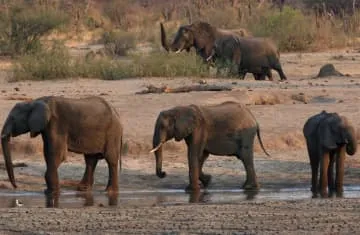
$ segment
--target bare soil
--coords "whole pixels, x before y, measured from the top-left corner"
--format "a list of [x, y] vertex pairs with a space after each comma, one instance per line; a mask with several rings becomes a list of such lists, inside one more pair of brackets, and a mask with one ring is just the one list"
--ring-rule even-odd
[[[355, 126], [359, 128], [360, 122], [359, 94], [360, 90], [360, 53], [350, 49], [318, 53], [292, 53], [280, 55], [288, 82], [255, 81], [249, 73], [244, 81], [233, 79], [203, 79], [207, 84], [233, 86], [233, 91], [149, 94], [139, 95], [134, 94], [145, 89], [148, 85], [173, 87], [199, 84], [199, 78], [146, 78], [117, 81], [108, 81], [81, 79], [36, 82], [28, 81], [9, 83], [6, 79], [9, 63], [1, 60], [0, 101], [0, 126], [4, 122], [9, 111], [15, 103], [47, 95], [61, 95], [69, 97], [80, 97], [90, 95], [102, 96], [116, 107], [121, 115], [124, 126], [127, 153], [123, 158], [123, 167], [120, 178], [121, 191], [135, 192], [143, 190], [183, 190], [188, 182], [188, 173], [185, 143], [171, 141], [165, 145], [164, 158], [164, 169], [169, 175], [161, 180], [155, 174], [155, 158], [150, 152], [154, 123], [160, 111], [177, 105], [198, 104], [214, 104], [231, 100], [247, 104], [260, 124], [262, 139], [271, 157], [265, 156], [255, 139], [255, 167], [261, 189], [276, 191], [284, 189], [301, 189], [310, 191], [310, 168], [302, 128], [308, 117], [324, 110], [339, 113], [348, 117]], [[136, 203], [119, 203], [114, 207], [101, 204], [83, 208], [46, 208], [42, 205], [31, 206], [31, 200], [21, 208], [9, 208], [4, 202], [0, 211], [0, 234], [7, 234], [112, 234], [160, 234], [165, 233], [180, 234], [355, 234], [360, 228], [360, 198], [313, 199], [309, 197], [304, 199], [274, 200], [247, 200], [217, 204], [194, 200], [195, 204], [182, 203], [168, 204], [157, 201], [142, 203], [146, 198]], [[32, 192], [41, 193], [45, 186], [44, 178], [45, 166], [42, 154], [42, 143], [39, 137], [32, 139], [27, 135], [11, 139], [14, 163], [24, 162], [27, 166], [14, 168], [18, 189], [12, 191], [6, 172], [0, 163], [0, 193]], [[213, 177], [209, 190], [239, 190], [245, 179], [243, 164], [234, 157], [211, 156], [204, 166], [204, 171]], [[65, 192], [74, 190], [84, 171], [84, 161], [81, 155], [70, 153], [60, 168], [61, 188]], [[346, 159], [345, 172], [345, 187], [360, 186], [360, 152]], [[100, 192], [105, 188], [108, 172], [105, 162], [101, 162], [96, 170], [94, 192]], [[339, 72], [350, 76], [318, 78], [312, 79], [318, 74], [320, 67], [331, 62]], [[274, 70], [275, 80], [279, 77]]]

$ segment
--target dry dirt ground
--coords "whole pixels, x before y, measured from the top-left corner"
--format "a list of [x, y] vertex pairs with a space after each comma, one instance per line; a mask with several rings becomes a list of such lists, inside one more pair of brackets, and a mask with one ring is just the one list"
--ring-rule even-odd
[[[124, 126], [127, 153], [123, 158], [123, 168], [120, 178], [120, 199], [108, 201], [102, 192], [106, 184], [108, 171], [105, 162], [101, 162], [96, 170], [94, 192], [97, 197], [70, 198], [84, 171], [83, 156], [70, 153], [59, 169], [62, 192], [59, 208], [45, 208], [45, 201], [40, 195], [45, 186], [43, 178], [45, 167], [41, 151], [42, 145], [40, 138], [31, 139], [28, 134], [11, 140], [14, 163], [24, 163], [28, 166], [14, 168], [18, 189], [12, 190], [3, 166], [0, 161], [0, 234], [112, 234], [198, 234], [202, 233], [211, 234], [357, 234], [360, 230], [360, 193], [360, 152], [346, 159], [345, 180], [345, 198], [311, 199], [310, 188], [310, 169], [302, 129], [307, 118], [323, 110], [334, 111], [347, 116], [360, 131], [360, 65], [360, 53], [353, 49], [320, 53], [296, 53], [282, 54], [281, 58], [284, 70], [288, 77], [287, 82], [254, 81], [250, 74], [244, 81], [233, 79], [204, 79], [207, 83], [234, 86], [233, 91], [217, 92], [195, 92], [187, 93], [134, 95], [150, 84], [157, 86], [166, 85], [173, 87], [199, 83], [199, 78], [148, 78], [114, 81], [79, 79], [37, 82], [27, 81], [12, 83], [6, 81], [8, 65], [6, 61], [1, 63], [0, 98], [0, 125], [2, 125], [11, 107], [17, 102], [45, 95], [63, 95], [69, 97], [80, 97], [88, 95], [100, 95], [113, 104], [121, 115]], [[172, 141], [166, 144], [164, 154], [164, 169], [169, 174], [165, 179], [156, 178], [154, 156], [149, 154], [155, 120], [160, 111], [177, 105], [198, 104], [214, 104], [230, 100], [247, 104], [256, 117], [260, 125], [263, 142], [271, 157], [267, 157], [260, 149], [255, 139], [255, 166], [261, 189], [258, 195], [246, 195], [240, 189], [245, 177], [243, 165], [234, 157], [211, 156], [205, 164], [204, 171], [214, 176], [207, 192], [197, 195], [186, 195], [183, 191], [188, 182], [188, 174], [185, 143]], [[352, 76], [312, 79], [324, 63], [333, 63], [338, 71]], [[17, 197], [25, 204], [20, 208], [10, 208]], [[271, 193], [287, 192], [271, 198]], [[274, 70], [275, 79], [279, 78]]]

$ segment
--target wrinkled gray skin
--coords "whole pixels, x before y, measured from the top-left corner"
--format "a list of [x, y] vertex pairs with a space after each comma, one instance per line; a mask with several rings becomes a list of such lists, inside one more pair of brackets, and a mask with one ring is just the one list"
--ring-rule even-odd
[[21, 102], [16, 104], [10, 112], [4, 124], [1, 135], [2, 148], [9, 178], [13, 186], [17, 187], [15, 180], [9, 146], [10, 137], [15, 137], [30, 132], [30, 137], [35, 137], [41, 133], [44, 147], [44, 155], [47, 167], [45, 175], [45, 179], [47, 187], [45, 194], [59, 195], [59, 182], [57, 170], [59, 166], [64, 159], [68, 151], [84, 154], [86, 166], [85, 172], [77, 189], [82, 191], [91, 189], [94, 181], [94, 171], [97, 164], [98, 160], [103, 159], [107, 161], [109, 169], [109, 177], [106, 190], [110, 193], [118, 193], [118, 166], [120, 160], [120, 170], [121, 168], [121, 156], [122, 136], [123, 130], [119, 116], [115, 110], [103, 99], [99, 97], [90, 97], [78, 99], [74, 99], [52, 96], [38, 98], [30, 102]]
[[184, 106], [178, 106], [171, 109], [162, 111], [158, 116], [155, 126], [153, 137], [153, 150], [150, 152], [155, 152], [156, 162], [156, 175], [161, 178], [166, 177], [166, 173], [162, 171], [162, 144], [174, 138], [177, 141], [185, 140], [188, 151], [189, 180], [190, 184], [186, 189], [188, 191], [196, 191], [200, 189], [198, 179], [206, 188], [210, 182], [211, 176], [203, 173], [202, 169], [203, 165], [209, 154], [218, 155], [235, 156], [243, 162], [246, 170], [246, 180], [242, 187], [245, 189], [259, 189], [254, 166], [253, 151], [253, 144], [256, 133], [263, 150], [268, 155], [265, 150], [261, 141], [259, 125], [250, 111], [245, 106], [235, 102], [225, 102], [220, 104], [211, 106], [198, 106], [194, 105]]
[[[311, 191], [316, 198], [319, 188], [321, 197], [328, 197], [327, 186], [331, 196], [334, 192], [339, 196], [342, 196], [343, 190], [344, 164], [345, 156], [345, 152], [349, 155], [354, 155], [357, 150], [357, 142], [354, 128], [348, 120], [344, 116], [340, 116], [336, 113], [328, 113], [324, 111], [311, 117], [307, 121], [304, 125], [303, 132], [306, 140], [312, 173], [312, 184]], [[336, 174], [334, 179], [334, 164], [336, 164]], [[318, 180], [318, 177], [319, 166], [320, 168], [320, 176]]]
[[283, 71], [280, 61], [280, 54], [275, 44], [269, 39], [264, 38], [248, 37], [245, 38], [231, 35], [231, 36], [221, 38], [215, 41], [213, 49], [210, 56], [206, 59], [209, 61], [214, 60], [221, 63], [231, 64], [231, 73], [234, 74], [238, 73], [239, 78], [243, 80], [247, 72], [252, 73], [256, 80], [264, 80], [267, 75], [269, 80], [273, 80], [271, 69], [277, 70], [281, 80], [287, 80], [286, 76]]
[[[184, 25], [180, 26], [173, 40], [170, 44], [167, 41], [167, 39], [163, 24], [160, 22], [161, 36], [161, 42], [163, 47], [168, 51], [172, 51], [178, 53], [185, 50], [185, 51], [189, 52], [192, 47], [194, 47], [198, 55], [201, 56], [204, 61], [210, 65], [214, 64], [216, 57], [212, 54], [215, 41], [224, 39], [230, 36], [241, 37], [246, 37], [249, 35], [244, 29], [230, 30], [221, 29], [214, 27], [207, 23], [199, 21], [188, 25]], [[209, 57], [213, 58], [210, 61]]]

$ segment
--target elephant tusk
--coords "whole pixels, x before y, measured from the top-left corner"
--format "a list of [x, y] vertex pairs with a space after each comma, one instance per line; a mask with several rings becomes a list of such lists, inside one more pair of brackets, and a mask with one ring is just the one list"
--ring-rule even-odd
[[150, 153], [154, 153], [156, 151], [162, 146], [163, 142], [162, 142], [159, 144], [154, 148], [150, 151]]
[[207, 63], [209, 61], [209, 59], [210, 61], [213, 56], [214, 55], [210, 55], [210, 56], [206, 58]]
[[175, 53], [177, 54], [181, 52], [182, 50], [183, 49], [178, 49]]

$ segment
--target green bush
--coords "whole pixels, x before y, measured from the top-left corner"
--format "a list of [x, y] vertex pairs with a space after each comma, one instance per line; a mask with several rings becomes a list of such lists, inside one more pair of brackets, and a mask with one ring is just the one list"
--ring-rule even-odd
[[311, 18], [303, 15], [300, 10], [293, 9], [289, 7], [284, 7], [282, 12], [278, 11], [268, 11], [267, 14], [262, 15], [257, 22], [250, 24], [251, 31], [255, 36], [269, 37], [275, 40], [278, 44], [280, 50], [285, 51], [295, 51], [304, 50], [308, 48], [316, 37], [316, 30], [315, 25]]
[[13, 80], [43, 80], [54, 79], [67, 78], [72, 77], [75, 73], [73, 64], [72, 64], [70, 55], [67, 49], [62, 44], [58, 43], [54, 43], [54, 44], [49, 50], [43, 49], [32, 54], [25, 55], [19, 58], [16, 62], [14, 66], [14, 75]]
[[40, 37], [63, 24], [67, 21], [67, 17], [59, 11], [52, 10], [51, 8], [47, 9], [41, 9], [21, 7], [14, 7], [10, 9], [9, 14], [2, 14], [0, 18], [0, 52], [3, 54], [22, 55], [39, 50], [40, 46]]
[[130, 56], [125, 59], [112, 59], [111, 57], [91, 58], [71, 58], [66, 48], [60, 44], [55, 44], [52, 48], [18, 58], [15, 64], [13, 81], [24, 80], [38, 80], [55, 79], [75, 77], [92, 78], [98, 78], [106, 80], [115, 80], [138, 77], [166, 77], [201, 76], [199, 77], [209, 76], [209, 72], [208, 68], [199, 57], [194, 53], [190, 53], [172, 54], [156, 52], [146, 56]]

